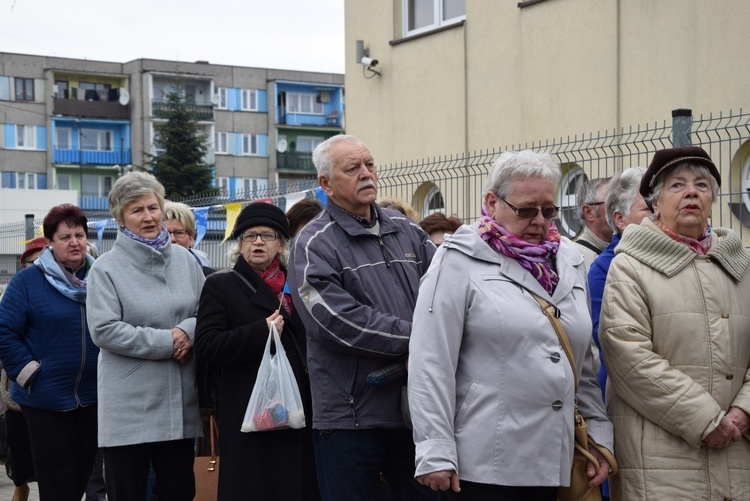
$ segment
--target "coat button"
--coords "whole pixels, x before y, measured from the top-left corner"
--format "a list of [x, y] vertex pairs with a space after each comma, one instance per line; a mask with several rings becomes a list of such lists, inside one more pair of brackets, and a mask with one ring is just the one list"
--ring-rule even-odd
[[721, 316], [721, 318], [725, 319], [729, 318], [729, 314], [727, 313], [722, 313]]
[[552, 354], [551, 352], [550, 358], [553, 363], [557, 363], [559, 362], [561, 357], [559, 352], [554, 352]]
[[727, 375], [725, 376], [727, 380], [732, 380], [733, 378], [733, 374], [731, 373], [727, 373], [729, 374], [725, 374]]
[[563, 406], [562, 402], [559, 400], [556, 401], [552, 403], [552, 407], [555, 411], [559, 411]]

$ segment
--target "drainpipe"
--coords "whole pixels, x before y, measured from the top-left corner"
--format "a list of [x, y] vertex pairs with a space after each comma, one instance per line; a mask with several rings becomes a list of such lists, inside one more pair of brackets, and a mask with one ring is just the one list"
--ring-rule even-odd
[[692, 110], [688, 109], [676, 109], [672, 111], [673, 122], [672, 135], [672, 147], [683, 147], [692, 146], [691, 136], [692, 118]]

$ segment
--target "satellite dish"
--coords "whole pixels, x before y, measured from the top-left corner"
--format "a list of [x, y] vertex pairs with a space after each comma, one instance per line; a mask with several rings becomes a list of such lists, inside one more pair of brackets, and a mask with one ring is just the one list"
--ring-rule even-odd
[[277, 144], [277, 151], [280, 153], [284, 153], [287, 149], [288, 145], [286, 139], [280, 139]]
[[218, 94], [214, 94], [211, 99], [212, 104], [217, 107], [220, 105], [221, 101], [220, 102], [220, 97]]
[[120, 88], [119, 91], [119, 103], [123, 106], [125, 106], [129, 104], [130, 98], [129, 92], [124, 88]]

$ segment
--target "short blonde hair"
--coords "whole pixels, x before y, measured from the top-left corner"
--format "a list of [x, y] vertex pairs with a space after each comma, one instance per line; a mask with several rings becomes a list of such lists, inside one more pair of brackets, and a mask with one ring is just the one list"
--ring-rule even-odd
[[166, 203], [164, 214], [164, 220], [177, 220], [183, 225], [189, 236], [196, 237], [196, 223], [193, 210], [187, 205], [183, 203], [170, 201]]

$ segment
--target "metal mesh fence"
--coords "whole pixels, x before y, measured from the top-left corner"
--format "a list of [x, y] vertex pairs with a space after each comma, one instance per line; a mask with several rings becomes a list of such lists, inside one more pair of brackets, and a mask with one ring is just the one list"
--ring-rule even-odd
[[[733, 228], [750, 246], [750, 236], [746, 227], [750, 224], [750, 198], [747, 191], [750, 185], [750, 114], [741, 111], [687, 118], [687, 130], [677, 130], [685, 126], [671, 120], [633, 127], [514, 145], [447, 156], [385, 165], [378, 168], [379, 195], [399, 198], [412, 206], [420, 219], [435, 210], [453, 214], [465, 222], [472, 222], [480, 212], [482, 186], [495, 159], [504, 151], [527, 149], [550, 152], [557, 160], [563, 173], [558, 195], [558, 204], [562, 207], [557, 225], [564, 234], [572, 236], [582, 229], [577, 214], [575, 195], [582, 181], [587, 178], [609, 177], [630, 167], [648, 165], [655, 151], [672, 146], [674, 137], [682, 133], [687, 140], [706, 149], [722, 173], [722, 190], [713, 207], [712, 225]], [[208, 232], [197, 248], [209, 254], [214, 267], [220, 268], [229, 265], [226, 258], [227, 244], [223, 243], [226, 214], [225, 205], [234, 202], [246, 203], [254, 200], [268, 198], [285, 210], [288, 198], [315, 197], [316, 180], [302, 180], [295, 183], [272, 187], [262, 191], [236, 194], [232, 196], [195, 197], [177, 200], [193, 207], [208, 207]], [[7, 282], [16, 270], [25, 239], [23, 223], [0, 226], [0, 283]], [[104, 231], [100, 252], [105, 252], [111, 248], [118, 229], [112, 220]], [[89, 213], [90, 222], [111, 218], [108, 213]], [[97, 241], [96, 229], [90, 229], [90, 240]], [[41, 226], [41, 218], [34, 223]]]

